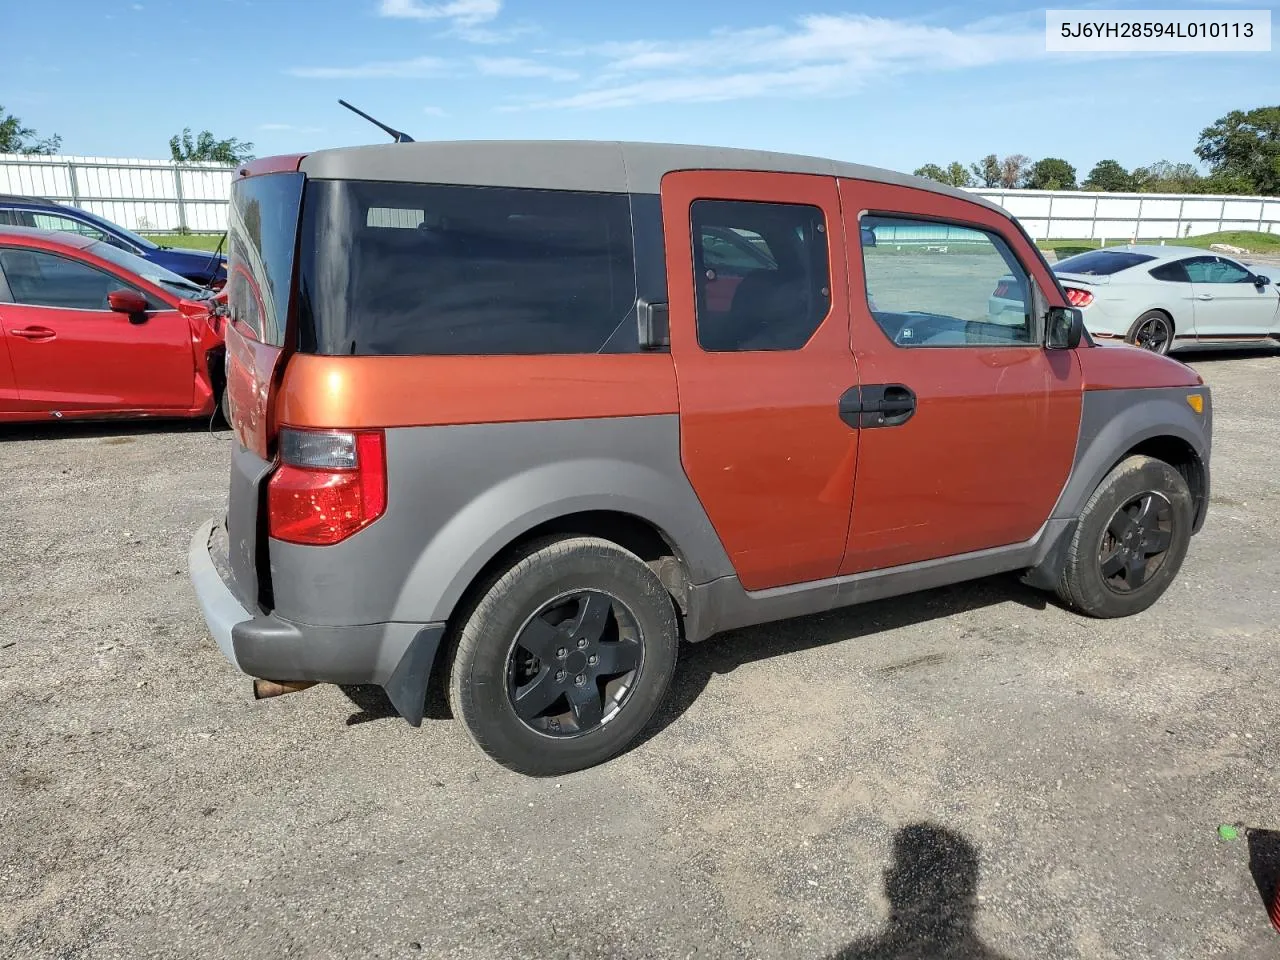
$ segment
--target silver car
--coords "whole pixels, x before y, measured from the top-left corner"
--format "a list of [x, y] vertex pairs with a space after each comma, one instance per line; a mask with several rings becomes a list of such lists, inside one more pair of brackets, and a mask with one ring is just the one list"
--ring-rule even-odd
[[[1280, 268], [1250, 265], [1194, 247], [1131, 245], [1083, 252], [1053, 265], [1071, 303], [1083, 311], [1086, 327], [1095, 338], [1121, 340], [1158, 353], [1205, 346], [1274, 343], [1280, 339], [1280, 293], [1275, 282]], [[993, 320], [1006, 311], [1019, 313], [1023, 308], [1015, 290], [1006, 298], [998, 287], [991, 298], [989, 309]]]

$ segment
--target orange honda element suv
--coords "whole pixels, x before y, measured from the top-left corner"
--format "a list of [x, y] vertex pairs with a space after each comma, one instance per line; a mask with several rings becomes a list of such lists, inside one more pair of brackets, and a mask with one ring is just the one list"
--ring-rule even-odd
[[1203, 381], [1182, 363], [1133, 348], [1092, 343], [1037, 248], [1004, 210], [957, 190], [878, 169], [806, 157], [711, 148], [604, 142], [443, 142], [390, 144], [260, 160], [242, 170], [231, 191], [227, 373], [233, 440], [228, 511], [195, 533], [190, 573], [213, 639], [262, 697], [319, 683], [378, 683], [407, 722], [419, 724], [432, 677], [446, 686], [454, 715], [493, 759], [527, 774], [557, 774], [605, 761], [633, 741], [653, 716], [673, 676], [679, 642], [700, 642], [718, 632], [1014, 570], [1086, 615], [1115, 618], [1147, 609], [1174, 579], [1208, 505], [1211, 401]]

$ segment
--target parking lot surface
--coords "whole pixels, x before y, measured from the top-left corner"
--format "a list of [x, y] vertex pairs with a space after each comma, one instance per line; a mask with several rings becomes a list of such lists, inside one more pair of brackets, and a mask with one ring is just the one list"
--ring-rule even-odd
[[[1133, 619], [1099, 622], [1078, 618], [1007, 576], [727, 635], [683, 652], [670, 702], [642, 744], [608, 765], [553, 781], [522, 778], [486, 761], [437, 703], [419, 730], [394, 717], [378, 690], [326, 687], [258, 704], [208, 638], [185, 573], [190, 532], [225, 503], [229, 438], [202, 425], [51, 425], [0, 433], [5, 500], [0, 520], [0, 957], [57, 958], [746, 957], [1272, 958], [1280, 951], [1255, 880], [1271, 869], [1262, 828], [1280, 831], [1280, 355], [1256, 353], [1193, 358], [1215, 392], [1213, 505], [1179, 578], [1157, 607]], [[1221, 823], [1240, 825], [1239, 840], [1219, 839]]]

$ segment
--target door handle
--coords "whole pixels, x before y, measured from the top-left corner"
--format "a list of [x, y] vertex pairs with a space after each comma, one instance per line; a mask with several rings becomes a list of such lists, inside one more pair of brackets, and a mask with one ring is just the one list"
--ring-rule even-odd
[[1214, 299], [1213, 295], [1209, 294], [1199, 294], [1195, 296], [1197, 300], [1205, 301], [1209, 301]]
[[914, 414], [917, 404], [916, 395], [907, 387], [900, 384], [880, 384], [849, 388], [839, 399], [839, 413], [842, 420], [851, 427], [866, 428], [896, 426], [907, 422]]
[[50, 328], [37, 326], [11, 330], [10, 335], [36, 342], [52, 340], [56, 337], [56, 332]]

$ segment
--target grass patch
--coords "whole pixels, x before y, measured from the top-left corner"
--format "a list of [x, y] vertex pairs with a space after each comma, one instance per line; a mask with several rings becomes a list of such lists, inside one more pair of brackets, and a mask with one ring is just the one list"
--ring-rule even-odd
[[146, 238], [160, 245], [165, 246], [212, 251], [216, 250], [223, 236], [221, 233], [209, 234], [174, 234], [141, 234]]
[[[1203, 248], [1208, 248], [1211, 244], [1222, 243], [1246, 249], [1253, 253], [1269, 253], [1280, 252], [1280, 234], [1251, 231], [1224, 231], [1199, 236], [1164, 239], [1165, 244]], [[1099, 248], [1099, 242], [1095, 240], [1041, 240], [1036, 243], [1043, 251], [1054, 251], [1058, 259]], [[1122, 241], [1108, 241], [1108, 247], [1125, 245]], [[1138, 242], [1158, 245], [1161, 241], [1157, 239]]]

